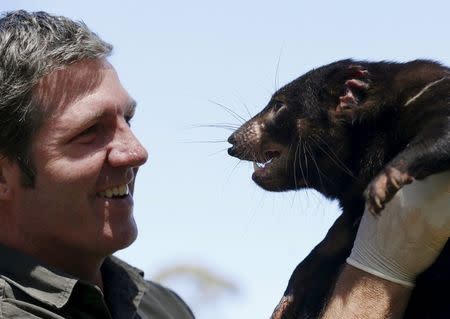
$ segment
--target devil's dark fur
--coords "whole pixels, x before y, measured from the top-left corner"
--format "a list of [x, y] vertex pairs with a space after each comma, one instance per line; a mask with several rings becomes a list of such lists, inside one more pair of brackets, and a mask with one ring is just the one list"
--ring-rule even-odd
[[[239, 128], [228, 140], [233, 145], [229, 150], [229, 154], [238, 158], [268, 164], [263, 168], [256, 168], [253, 178], [256, 183], [267, 190], [280, 191], [310, 187], [317, 190], [329, 198], [338, 200], [343, 212], [331, 228], [324, 239], [294, 270], [283, 298], [272, 316], [273, 319], [316, 318], [323, 305], [352, 246], [358, 224], [366, 203], [372, 213], [381, 214], [384, 206], [402, 186], [435, 173], [450, 169], [450, 69], [432, 61], [418, 60], [406, 63], [374, 62], [343, 60], [312, 70], [277, 91], [263, 110]], [[419, 277], [404, 318], [450, 318], [450, 244], [447, 244], [437, 261]]]

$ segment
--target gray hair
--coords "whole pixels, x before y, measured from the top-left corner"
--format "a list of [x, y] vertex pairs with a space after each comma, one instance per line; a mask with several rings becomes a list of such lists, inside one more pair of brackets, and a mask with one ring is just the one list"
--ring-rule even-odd
[[94, 59], [105, 58], [111, 54], [112, 46], [101, 39], [82, 22], [73, 21], [61, 16], [54, 16], [44, 12], [35, 12], [31, 13], [22, 10], [5, 13], [0, 19], [0, 155], [17, 162], [23, 173], [22, 183], [27, 187], [33, 187], [35, 180], [35, 172], [30, 152], [33, 135], [42, 124], [43, 116], [43, 109], [33, 91], [42, 77], [60, 68], [84, 59]]

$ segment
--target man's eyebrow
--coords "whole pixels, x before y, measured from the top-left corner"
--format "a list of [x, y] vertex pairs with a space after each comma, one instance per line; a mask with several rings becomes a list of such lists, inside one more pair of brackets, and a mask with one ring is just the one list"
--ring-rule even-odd
[[[104, 110], [99, 110], [97, 111], [89, 112], [89, 113], [83, 116], [81, 122], [84, 122], [83, 126], [89, 126], [99, 120], [106, 115]], [[137, 105], [137, 103], [133, 98], [132, 100], [124, 106], [124, 116], [130, 117], [130, 118], [134, 116]]]

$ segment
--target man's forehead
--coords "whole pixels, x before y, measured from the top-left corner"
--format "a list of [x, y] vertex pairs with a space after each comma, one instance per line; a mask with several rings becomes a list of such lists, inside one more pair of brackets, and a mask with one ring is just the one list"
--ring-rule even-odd
[[79, 99], [89, 94], [97, 88], [103, 80], [106, 73], [105, 71], [116, 73], [114, 69], [110, 63], [104, 59], [85, 59], [67, 66], [65, 66], [46, 75], [39, 81], [34, 90], [33, 95], [37, 99], [39, 104], [44, 108], [44, 113], [50, 107], [56, 109], [62, 106], [76, 102]]

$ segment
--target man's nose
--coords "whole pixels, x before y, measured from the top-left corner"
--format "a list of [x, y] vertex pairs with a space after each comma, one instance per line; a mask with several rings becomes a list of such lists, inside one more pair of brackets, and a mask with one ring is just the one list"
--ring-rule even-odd
[[134, 167], [138, 167], [142, 165], [147, 161], [148, 155], [147, 151], [142, 145], [132, 132], [129, 126], [125, 123], [118, 124], [118, 126], [113, 139], [110, 145], [110, 151], [108, 155], [108, 159], [111, 166], [116, 167], [125, 166]]

